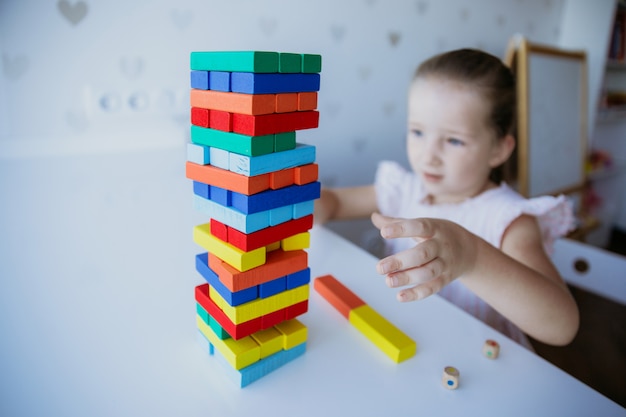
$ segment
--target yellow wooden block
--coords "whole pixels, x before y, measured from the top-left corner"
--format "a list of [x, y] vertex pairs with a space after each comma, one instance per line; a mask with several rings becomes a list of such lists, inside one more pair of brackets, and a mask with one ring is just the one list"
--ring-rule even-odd
[[219, 338], [200, 316], [196, 316], [197, 327], [209, 341], [224, 357], [236, 370], [242, 369], [260, 360], [261, 358], [261, 349], [258, 343], [250, 336], [245, 337], [238, 340], [230, 338], [223, 340]]
[[283, 343], [283, 349], [290, 349], [302, 343], [306, 342], [308, 334], [307, 327], [295, 318], [290, 320], [284, 321], [276, 325], [275, 328], [284, 336]]
[[310, 232], [303, 232], [286, 238], [281, 241], [281, 248], [286, 251], [300, 250], [305, 249], [310, 247]]
[[284, 342], [285, 336], [279, 331], [273, 327], [268, 329], [263, 330], [253, 333], [251, 336], [257, 343], [260, 347], [260, 355], [261, 359], [262, 359], [271, 355], [278, 352], [283, 349]]
[[401, 362], [415, 355], [417, 346], [415, 342], [404, 333], [368, 305], [366, 304], [351, 310], [349, 314], [349, 322], [393, 360], [397, 363]]
[[278, 241], [266, 246], [266, 251], [269, 252], [273, 251], [274, 250], [280, 249], [280, 241]]
[[266, 298], [258, 298], [252, 301], [236, 306], [232, 306], [216, 291], [210, 291], [210, 297], [213, 301], [226, 315], [234, 324], [239, 324], [298, 303], [307, 300], [309, 296], [309, 285], [307, 284], [277, 294]]
[[266, 263], [266, 248], [262, 247], [248, 252], [245, 252], [238, 248], [217, 238], [210, 233], [210, 223], [195, 226], [193, 230], [193, 236], [194, 242], [201, 246], [209, 252], [215, 255], [239, 271], [243, 272], [262, 265]]

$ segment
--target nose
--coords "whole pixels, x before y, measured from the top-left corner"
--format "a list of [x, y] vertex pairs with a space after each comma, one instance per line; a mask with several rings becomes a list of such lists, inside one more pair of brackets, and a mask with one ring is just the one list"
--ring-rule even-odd
[[423, 147], [422, 152], [421, 158], [424, 165], [436, 166], [441, 163], [440, 154], [440, 148], [439, 141], [435, 140], [426, 140]]

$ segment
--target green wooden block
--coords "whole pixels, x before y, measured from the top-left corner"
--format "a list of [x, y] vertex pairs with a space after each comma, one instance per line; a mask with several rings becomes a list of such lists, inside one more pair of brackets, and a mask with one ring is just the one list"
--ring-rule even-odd
[[279, 71], [279, 54], [276, 52], [254, 51], [212, 51], [210, 52], [192, 52], [190, 58], [190, 66], [191, 70], [238, 72], [275, 73]]
[[191, 142], [197, 144], [221, 149], [238, 154], [249, 156], [257, 156], [269, 154], [274, 152], [275, 140], [274, 135], [252, 136], [206, 128], [193, 125], [191, 127]]
[[321, 55], [315, 54], [302, 54], [302, 73], [321, 73]]
[[302, 54], [286, 53], [279, 53], [279, 73], [300, 73], [302, 68]]
[[296, 145], [296, 131], [292, 131], [283, 133], [275, 134], [275, 140], [274, 151], [277, 152], [295, 149]]

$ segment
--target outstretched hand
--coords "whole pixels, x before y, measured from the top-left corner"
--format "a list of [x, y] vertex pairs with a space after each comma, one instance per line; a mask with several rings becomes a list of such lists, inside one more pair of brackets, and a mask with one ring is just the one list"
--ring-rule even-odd
[[388, 239], [404, 237], [414, 238], [416, 245], [410, 249], [390, 256], [380, 260], [376, 267], [379, 274], [386, 275], [386, 284], [392, 288], [412, 286], [401, 290], [398, 294], [398, 300], [403, 302], [423, 299], [439, 291], [459, 276], [471, 271], [475, 263], [476, 253], [475, 236], [457, 224], [446, 220], [426, 218], [406, 219], [394, 218], [375, 213], [371, 217], [372, 222], [380, 231], [383, 238]]

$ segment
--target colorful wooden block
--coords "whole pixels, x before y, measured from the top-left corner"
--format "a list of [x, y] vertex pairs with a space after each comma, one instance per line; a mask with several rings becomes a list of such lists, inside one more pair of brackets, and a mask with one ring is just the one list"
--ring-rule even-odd
[[490, 359], [495, 359], [499, 356], [500, 346], [495, 340], [489, 339], [487, 340], [486, 340], [483, 346], [482, 352], [484, 356]]
[[249, 114], [253, 115], [264, 114], [270, 114], [276, 112], [276, 105], [278, 98], [276, 94], [258, 94], [254, 95], [248, 94], [237, 94], [230, 92], [208, 90], [192, 89], [190, 92], [190, 101], [191, 107], [224, 111], [234, 113]]
[[286, 132], [274, 134], [274, 152], [279, 152], [296, 148], [296, 131], [290, 131]]
[[241, 193], [233, 192], [231, 197], [232, 207], [246, 214], [264, 211], [279, 207], [317, 199], [320, 197], [321, 189], [321, 183], [316, 181], [302, 185], [292, 185], [274, 190], [267, 190], [251, 196]]
[[232, 190], [249, 195], [264, 191], [270, 188], [270, 174], [250, 177], [238, 174], [209, 165], [201, 165], [190, 162], [186, 162], [186, 177], [193, 180], [207, 184], [215, 185], [219, 187]]
[[276, 113], [282, 113], [293, 112], [298, 111], [298, 93], [284, 93], [282, 94], [275, 94], [275, 104], [274, 109]]
[[209, 341], [225, 358], [232, 367], [236, 369], [242, 369], [260, 360], [260, 353], [261, 349], [251, 336], [247, 336], [243, 338], [236, 340], [232, 338], [222, 339], [216, 337], [210, 327], [203, 321], [201, 317], [196, 316], [196, 324], [198, 328]]
[[298, 73], [302, 71], [302, 55], [293, 53], [279, 53], [279, 73]]
[[211, 316], [199, 303], [196, 303], [196, 309], [197, 315], [201, 317], [211, 328], [218, 338], [222, 339], [226, 339], [231, 337], [221, 325], [213, 318]]
[[266, 248], [264, 247], [249, 252], [245, 252], [235, 247], [212, 236], [210, 232], [210, 223], [206, 223], [194, 227], [193, 232], [193, 238], [196, 243], [211, 253], [219, 257], [233, 267], [240, 271], [246, 271], [264, 264], [266, 260]]
[[417, 346], [413, 340], [364, 302], [344, 285], [331, 275], [327, 275], [314, 279], [314, 288], [345, 317], [347, 316], [350, 323], [395, 362], [399, 363], [415, 355]]
[[321, 72], [322, 62], [321, 55], [315, 54], [302, 54], [302, 73], [317, 73]]
[[210, 113], [208, 109], [198, 108], [193, 106], [190, 113], [191, 117], [191, 122], [193, 126], [197, 126], [207, 128], [210, 126]]
[[310, 247], [310, 232], [304, 232], [297, 234], [293, 235], [281, 240], [281, 248], [285, 251], [291, 251], [305, 249]]
[[231, 86], [232, 80], [230, 72], [216, 71], [211, 71], [209, 75], [209, 89], [218, 91], [227, 92], [231, 92]]
[[285, 308], [292, 305], [308, 300], [309, 290], [309, 285], [304, 285], [293, 289], [285, 291], [267, 298], [258, 298], [241, 305], [231, 306], [218, 292], [211, 288], [210, 296], [211, 300], [215, 303], [234, 324], [240, 324]]
[[248, 214], [242, 213], [240, 211], [204, 198], [199, 195], [193, 195], [193, 204], [195, 209], [204, 213], [209, 217], [247, 234], [256, 232], [265, 228], [289, 221], [291, 219], [304, 217], [313, 213], [314, 209], [313, 201], [303, 203], [299, 203], [265, 211]]
[[295, 274], [307, 268], [308, 256], [304, 250], [298, 251], [284, 251], [278, 248], [278, 250], [267, 252], [265, 264], [256, 268], [242, 272], [234, 268], [218, 257], [210, 253], [208, 259], [210, 268], [217, 273], [222, 283], [231, 291], [237, 291], [262, 284], [281, 277]]
[[314, 128], [318, 127], [319, 121], [319, 112], [314, 110], [309, 111], [302, 111], [286, 113], [278, 113], [263, 115], [249, 115], [233, 113], [233, 121], [232, 130], [237, 133], [248, 135], [255, 136]]
[[192, 70], [227, 71], [235, 71], [265, 73], [271, 73], [278, 72], [279, 68], [279, 54], [276, 52], [262, 51], [212, 51], [208, 52], [192, 52], [190, 56], [190, 67]]
[[310, 230], [313, 226], [313, 216], [309, 215], [303, 217], [290, 220], [284, 223], [262, 229], [256, 232], [246, 234], [236, 229], [227, 226], [214, 219], [211, 219], [211, 228], [213, 235], [244, 251], [249, 251], [284, 239], [290, 236]]
[[297, 94], [297, 111], [313, 110], [317, 108], [317, 101], [318, 97], [317, 92], [301, 92]]
[[208, 265], [208, 253], [205, 253], [196, 255], [196, 269], [205, 279], [211, 286], [229, 305], [234, 306], [240, 305], [251, 301], [257, 299], [259, 295], [258, 287], [251, 287], [238, 291], [232, 292], [220, 281], [219, 277]]
[[192, 70], [190, 74], [191, 89], [196, 89], [209, 90], [209, 71], [194, 71]]
[[249, 176], [254, 176], [303, 165], [314, 163], [316, 155], [316, 147], [312, 145], [297, 144], [295, 149], [252, 157], [235, 153], [230, 153], [230, 170], [234, 172]]
[[208, 313], [233, 339], [237, 340], [250, 335], [254, 332], [268, 328], [286, 320], [292, 319], [304, 313], [308, 310], [308, 300], [299, 303], [252, 320], [237, 324], [233, 323], [217, 305], [211, 300], [210, 296], [211, 292], [209, 283], [200, 285], [195, 288], [195, 299]]
[[[275, 138], [279, 135], [270, 134], [272, 135], [253, 136], [245, 135], [213, 129], [201, 126], [191, 125], [191, 142], [205, 146], [222, 149], [227, 151], [250, 156], [255, 156], [267, 154], [274, 152], [276, 141], [287, 142], [292, 135], [293, 137], [293, 146], [291, 149], [295, 148], [295, 134], [288, 135], [286, 140]], [[289, 146], [286, 142], [283, 146]]]
[[306, 74], [302, 73], [294, 74], [285, 74], [275, 73], [271, 74], [242, 72], [232, 72], [230, 77], [231, 81], [231, 90], [234, 92], [248, 94], [271, 94], [286, 93], [309, 92], [319, 91], [320, 87], [320, 75], [316, 73]]
[[[294, 184], [301, 185], [318, 180], [318, 164], [311, 164], [284, 170], [256, 176], [247, 176], [235, 173], [209, 165], [201, 165], [191, 162], [186, 162], [186, 177], [195, 181], [216, 186], [249, 195], [255, 194], [270, 189], [277, 189]], [[279, 182], [277, 178], [281, 179]]]
[[342, 315], [347, 319], [349, 319], [350, 311], [365, 304], [366, 303], [332, 275], [324, 275], [326, 276], [317, 277], [313, 282], [314, 289]]
[[349, 319], [350, 323], [369, 339], [373, 343], [395, 362], [399, 363], [408, 359], [414, 356], [417, 348], [416, 343], [403, 332], [373, 309], [368, 305], [364, 305], [351, 310]]
[[442, 378], [442, 385], [448, 389], [453, 390], [457, 389], [459, 385], [459, 381], [460, 373], [457, 369], [451, 366], [444, 367]]
[[204, 146], [191, 143], [187, 143], [187, 160], [194, 163], [198, 164], [203, 165], [209, 164], [210, 160], [209, 155], [209, 148]]

